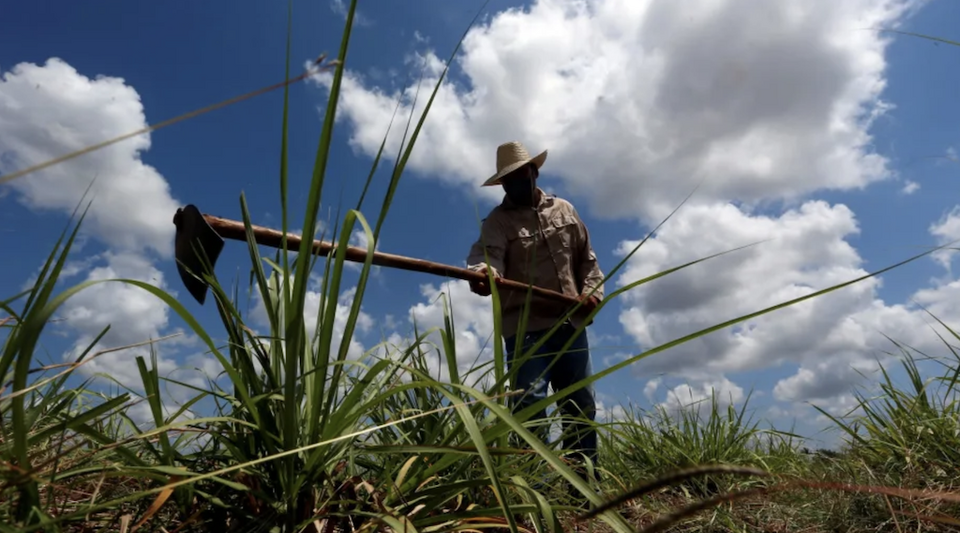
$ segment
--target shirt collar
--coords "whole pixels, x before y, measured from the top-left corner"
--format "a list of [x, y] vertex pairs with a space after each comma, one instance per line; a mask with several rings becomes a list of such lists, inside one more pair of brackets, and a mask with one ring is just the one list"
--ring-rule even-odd
[[[540, 195], [540, 202], [536, 205], [536, 209], [539, 210], [549, 205], [553, 201], [554, 195], [549, 195], [537, 186], [537, 191]], [[521, 208], [510, 200], [505, 194], [501, 204], [505, 209], [516, 209]]]

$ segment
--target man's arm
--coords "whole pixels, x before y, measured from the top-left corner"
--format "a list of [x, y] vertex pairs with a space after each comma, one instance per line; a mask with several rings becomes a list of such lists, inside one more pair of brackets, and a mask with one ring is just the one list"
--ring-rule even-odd
[[[507, 239], [500, 227], [489, 217], [482, 222], [480, 238], [472, 245], [466, 261], [468, 269], [480, 272], [486, 272], [488, 261], [494, 277], [502, 277], [505, 267], [504, 263], [507, 244]], [[485, 295], [489, 294], [489, 288], [484, 284], [471, 283], [471, 290], [479, 294]]]
[[604, 276], [599, 265], [598, 259], [592, 247], [589, 231], [574, 207], [573, 213], [577, 220], [581, 235], [581, 246], [578, 254], [579, 260], [576, 270], [581, 279], [579, 280], [583, 288], [581, 292], [581, 296], [595, 296], [598, 302], [602, 300], [604, 296], [603, 288]]

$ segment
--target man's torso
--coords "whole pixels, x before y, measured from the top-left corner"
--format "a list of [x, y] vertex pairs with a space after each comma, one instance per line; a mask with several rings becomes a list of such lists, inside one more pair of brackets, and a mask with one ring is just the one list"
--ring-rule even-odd
[[[576, 268], [580, 260], [579, 253], [583, 243], [583, 234], [573, 207], [568, 201], [552, 196], [545, 195], [536, 209], [498, 206], [490, 213], [487, 222], [496, 224], [505, 237], [504, 271], [500, 274], [509, 279], [534, 285], [575, 297], [581, 292], [578, 282], [579, 277]], [[536, 326], [556, 320], [568, 309], [562, 304], [534, 297], [531, 310], [531, 326]], [[527, 294], [511, 291], [501, 295], [504, 313], [519, 312]]]

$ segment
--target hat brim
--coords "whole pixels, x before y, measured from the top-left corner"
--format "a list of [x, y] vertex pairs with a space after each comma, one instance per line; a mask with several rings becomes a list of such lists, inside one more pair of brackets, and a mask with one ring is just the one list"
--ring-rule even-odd
[[524, 161], [520, 161], [506, 167], [486, 180], [481, 187], [483, 187], [499, 185], [503, 177], [525, 165], [531, 163], [535, 164], [538, 169], [542, 167], [547, 157], [547, 150], [545, 150], [533, 158]]

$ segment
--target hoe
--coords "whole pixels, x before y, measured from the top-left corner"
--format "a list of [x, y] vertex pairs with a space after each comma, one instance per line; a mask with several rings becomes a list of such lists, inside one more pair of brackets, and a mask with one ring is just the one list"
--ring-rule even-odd
[[[197, 207], [191, 204], [177, 210], [173, 220], [176, 227], [175, 256], [179, 273], [182, 281], [192, 296], [202, 305], [208, 289], [207, 282], [193, 273], [211, 272], [224, 246], [224, 238], [246, 242], [247, 236], [243, 222], [201, 213]], [[425, 273], [469, 281], [488, 281], [487, 276], [470, 270], [413, 258], [374, 251], [371, 264], [386, 267]], [[576, 298], [554, 291], [506, 279], [500, 278], [495, 281], [498, 288], [514, 291], [530, 291], [536, 295], [573, 306], [579, 303]], [[252, 232], [257, 243], [261, 245], [279, 249], [283, 246], [283, 232], [259, 226], [252, 226]], [[367, 250], [359, 247], [347, 247], [345, 255], [347, 261], [365, 263]], [[327, 241], [313, 240], [312, 252], [317, 255], [325, 255], [336, 248], [336, 244]], [[288, 233], [286, 238], [287, 250], [298, 251], [302, 238]]]

